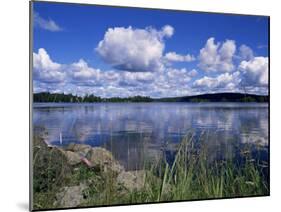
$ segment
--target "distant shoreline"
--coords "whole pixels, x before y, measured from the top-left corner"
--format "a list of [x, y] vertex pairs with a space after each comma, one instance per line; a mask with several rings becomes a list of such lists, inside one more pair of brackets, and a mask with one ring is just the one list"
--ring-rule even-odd
[[103, 98], [101, 97], [92, 95], [79, 96], [71, 94], [55, 93], [44, 92], [40, 93], [33, 93], [33, 102], [36, 103], [92, 103], [121, 102], [119, 103], [141, 102], [145, 103], [146, 102], [188, 102], [194, 103], [213, 102], [236, 102], [241, 103], [245, 102], [268, 103], [269, 101], [269, 96], [267, 95], [243, 94], [241, 93], [225, 93], [203, 94], [190, 96], [174, 97], [157, 98], [153, 98], [146, 96], [135, 96], [122, 98], [120, 97]]

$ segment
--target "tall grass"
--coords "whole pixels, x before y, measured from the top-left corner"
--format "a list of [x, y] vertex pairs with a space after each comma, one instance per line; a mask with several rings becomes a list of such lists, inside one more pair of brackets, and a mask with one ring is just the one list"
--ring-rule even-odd
[[[261, 168], [268, 168], [267, 166], [259, 167], [260, 162], [252, 159], [248, 149], [242, 151], [240, 156], [244, 162], [238, 163], [232, 159], [222, 159], [209, 162], [208, 153], [207, 155], [206, 141], [201, 144], [200, 148], [195, 148], [195, 140], [193, 135], [187, 135], [182, 141], [178, 149], [174, 160], [172, 164], [170, 164], [166, 161], [159, 165], [155, 165], [151, 166], [150, 172], [154, 174], [158, 173], [158, 178], [146, 177], [145, 186], [143, 191], [135, 192], [130, 193], [132, 202], [154, 202], [167, 201], [184, 200], [205, 199], [218, 198], [235, 197], [250, 196], [269, 195], [268, 181], [267, 178]], [[247, 153], [245, 156], [243, 152]]]

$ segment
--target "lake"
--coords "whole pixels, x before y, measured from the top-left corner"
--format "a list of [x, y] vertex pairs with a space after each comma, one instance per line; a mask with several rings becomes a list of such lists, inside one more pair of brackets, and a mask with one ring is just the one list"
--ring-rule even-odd
[[145, 161], [157, 160], [165, 156], [167, 160], [172, 160], [178, 145], [186, 134], [192, 134], [198, 145], [203, 141], [207, 143], [208, 149], [208, 160], [212, 161], [219, 158], [237, 158], [241, 149], [246, 145], [255, 150], [256, 149], [263, 150], [254, 156], [260, 159], [268, 161], [268, 103], [88, 103], [81, 104], [75, 103], [33, 103], [33, 125], [35, 134], [44, 132], [44, 136], [48, 144], [52, 145], [63, 146], [73, 143], [88, 144], [92, 146], [100, 146], [105, 148], [112, 152], [115, 158], [119, 160], [128, 170], [137, 169], [142, 166]]

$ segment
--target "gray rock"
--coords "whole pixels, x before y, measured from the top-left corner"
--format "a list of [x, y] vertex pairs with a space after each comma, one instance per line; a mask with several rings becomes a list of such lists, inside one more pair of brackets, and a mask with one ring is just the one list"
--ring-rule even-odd
[[57, 207], [61, 207], [65, 208], [72, 207], [76, 207], [80, 205], [84, 199], [83, 191], [87, 188], [87, 186], [83, 184], [81, 184], [77, 186], [67, 187], [63, 187], [60, 191], [60, 192], [56, 194], [56, 201], [54, 202], [54, 206]]
[[80, 144], [76, 144], [72, 143], [70, 144], [69, 144], [67, 148], [66, 149], [66, 150], [74, 152], [79, 153], [85, 156], [91, 151], [92, 147], [90, 145]]
[[93, 148], [92, 148], [89, 154], [90, 154], [89, 159], [93, 166], [100, 165], [104, 165], [111, 164], [114, 159], [113, 158], [112, 154], [110, 152], [103, 148], [97, 147]]
[[104, 171], [105, 172], [109, 170], [118, 173], [124, 171], [124, 167], [116, 160], [114, 158], [112, 154], [112, 153], [105, 149], [100, 147], [92, 147], [88, 145], [80, 144], [71, 144], [65, 149], [68, 151], [64, 151], [65, 156], [68, 158], [69, 162], [71, 165], [75, 165], [81, 162], [81, 155], [82, 155], [89, 160], [88, 161], [91, 163], [91, 167], [95, 169]]
[[120, 165], [118, 161], [115, 160], [111, 152], [103, 148], [97, 147], [94, 148], [93, 147], [89, 153], [89, 157], [88, 158], [92, 165], [92, 167], [101, 169], [106, 172], [106, 171], [110, 170], [114, 172], [120, 173], [120, 172], [124, 171], [124, 167]]
[[120, 172], [117, 178], [117, 183], [121, 184], [127, 189], [131, 191], [134, 190], [139, 190], [143, 188], [144, 187], [145, 179], [146, 172], [142, 170], [138, 170], [140, 171], [126, 171]]
[[65, 151], [61, 150], [62, 154], [66, 156], [64, 157], [66, 157], [69, 164], [72, 165], [76, 165], [80, 163], [81, 163], [81, 157], [77, 153], [69, 151]]

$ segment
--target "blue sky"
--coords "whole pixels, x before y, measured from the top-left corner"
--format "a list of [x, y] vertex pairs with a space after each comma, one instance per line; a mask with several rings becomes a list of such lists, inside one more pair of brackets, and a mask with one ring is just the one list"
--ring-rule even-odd
[[227, 92], [245, 92], [260, 94], [268, 94], [268, 17], [248, 16], [157, 10], [66, 4], [34, 2], [34, 47], [33, 51], [34, 61], [34, 92], [45, 91], [71, 93], [82, 95], [92, 93], [98, 96], [126, 96], [143, 95], [155, 97], [191, 95], [202, 93]]

